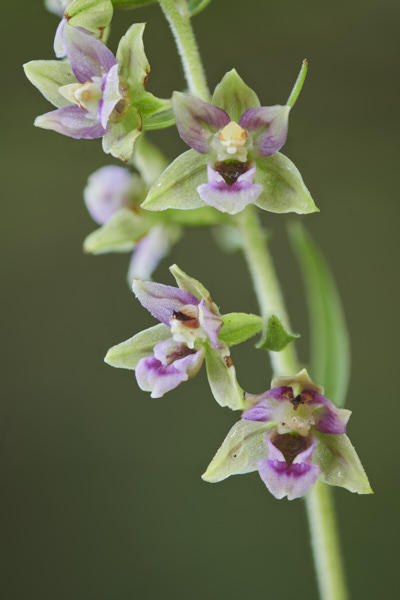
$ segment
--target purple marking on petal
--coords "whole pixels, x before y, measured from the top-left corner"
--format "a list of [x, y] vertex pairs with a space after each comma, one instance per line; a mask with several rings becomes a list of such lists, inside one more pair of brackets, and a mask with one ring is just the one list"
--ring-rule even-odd
[[313, 414], [315, 421], [314, 429], [322, 433], [343, 434], [346, 432], [346, 426], [352, 411], [337, 408], [331, 401], [322, 395], [315, 392], [305, 390], [306, 393], [312, 395], [312, 399], [307, 403], [313, 406]]
[[132, 280], [136, 278], [149, 280], [159, 263], [167, 254], [169, 249], [170, 241], [168, 230], [164, 225], [157, 225], [152, 228], [148, 234], [138, 242], [132, 256], [129, 269], [128, 280]]
[[290, 107], [277, 105], [270, 107], [264, 107], [250, 108], [244, 113], [239, 122], [240, 126], [250, 132], [253, 137], [254, 146], [258, 152], [259, 155], [264, 157], [269, 156], [279, 151], [286, 142], [288, 130], [288, 120]]
[[179, 134], [183, 141], [199, 153], [206, 154], [210, 152], [209, 140], [211, 136], [230, 122], [230, 118], [224, 110], [203, 101], [197, 97], [176, 92], [173, 95], [172, 103], [177, 127]]
[[163, 323], [169, 325], [173, 312], [178, 311], [185, 305], [198, 305], [200, 301], [187, 291], [174, 287], [156, 283], [135, 279], [132, 286], [133, 291], [140, 302], [153, 316]]
[[104, 136], [105, 130], [97, 120], [90, 118], [89, 114], [86, 110], [76, 106], [69, 106], [47, 113], [36, 118], [35, 125], [42, 128], [52, 130], [67, 136], [77, 139], [95, 139]]
[[111, 114], [118, 103], [122, 98], [119, 88], [118, 64], [115, 64], [103, 78], [101, 89], [103, 93], [98, 108], [98, 118], [105, 129]]
[[315, 438], [309, 448], [297, 455], [292, 464], [288, 465], [281, 451], [273, 445], [270, 439], [270, 433], [267, 437], [267, 443], [269, 454], [268, 459], [259, 461], [257, 467], [261, 478], [271, 493], [275, 498], [280, 499], [286, 496], [291, 500], [303, 496], [315, 483], [318, 478], [320, 470], [318, 466], [309, 464], [311, 458], [317, 443]]
[[205, 332], [209, 338], [213, 346], [217, 349], [221, 349], [223, 347], [218, 345], [218, 336], [223, 323], [222, 318], [218, 315], [211, 311], [207, 305], [206, 301], [204, 298], [200, 301], [199, 308], [199, 322], [201, 327]]
[[256, 201], [262, 192], [262, 186], [251, 182], [254, 176], [256, 167], [254, 166], [246, 172], [238, 177], [237, 181], [231, 185], [228, 185], [220, 174], [212, 168], [209, 162], [208, 167], [208, 175], [209, 183], [198, 186], [197, 190], [202, 200], [219, 211], [231, 214], [236, 214], [244, 209], [247, 205]]
[[111, 69], [117, 62], [111, 51], [102, 43], [93, 37], [70, 25], [64, 26], [64, 42], [66, 49], [67, 55], [74, 73], [79, 82], [84, 83], [91, 80], [94, 76], [101, 77]]
[[280, 386], [282, 387], [273, 388], [259, 395], [246, 394], [246, 399], [250, 399], [253, 405], [242, 413], [242, 419], [257, 421], [270, 421], [277, 420], [275, 416], [275, 412], [279, 405], [279, 401], [288, 401], [288, 395], [293, 393], [292, 387]]
[[99, 169], [90, 175], [84, 193], [84, 198], [86, 206], [92, 218], [100, 225], [106, 223], [116, 211], [121, 208], [130, 206], [132, 202], [131, 175], [128, 169], [114, 165], [109, 165]]
[[57, 58], [64, 58], [67, 53], [66, 47], [64, 41], [64, 29], [67, 22], [64, 16], [58, 26], [56, 32], [54, 40], [54, 51]]
[[[161, 397], [169, 391], [175, 388], [181, 383], [194, 376], [200, 368], [203, 361], [204, 351], [194, 352], [190, 351], [184, 344], [178, 344], [172, 340], [167, 339], [155, 345], [154, 351], [163, 361], [155, 356], [141, 359], [136, 368], [136, 377], [140, 388], [145, 391], [151, 391], [151, 397], [156, 398]], [[167, 362], [171, 359], [176, 359], [168, 365]]]

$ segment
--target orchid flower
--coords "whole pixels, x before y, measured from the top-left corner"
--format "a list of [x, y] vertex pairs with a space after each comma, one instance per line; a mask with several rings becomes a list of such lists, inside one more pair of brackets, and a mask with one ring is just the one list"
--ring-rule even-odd
[[[58, 132], [70, 137], [88, 139], [103, 138], [103, 151], [127, 162], [132, 156], [135, 142], [143, 128], [145, 119], [165, 109], [169, 102], [157, 98], [145, 91], [149, 68], [142, 41], [145, 24], [134, 24], [121, 40], [115, 57], [109, 49], [98, 40], [75, 27], [65, 23], [63, 27], [63, 41], [69, 61], [32, 61], [24, 66], [28, 78], [58, 109], [36, 118], [35, 125]], [[140, 113], [137, 107], [140, 103]]]
[[228, 214], [235, 214], [244, 210], [247, 205], [253, 203], [265, 210], [281, 213], [289, 212], [306, 213], [318, 211], [294, 164], [278, 152], [287, 139], [290, 105], [262, 107], [254, 91], [249, 88], [234, 70], [226, 74], [215, 90], [211, 105], [196, 97], [178, 92], [173, 93], [173, 108], [179, 135], [192, 149], [178, 157], [164, 173], [150, 191], [143, 206], [149, 210], [164, 210], [168, 208], [193, 209], [208, 205]]
[[292, 377], [278, 377], [273, 379], [271, 389], [260, 395], [246, 394], [246, 407], [241, 419], [232, 429], [203, 476], [206, 481], [214, 482], [223, 480], [230, 475], [258, 471], [263, 482], [274, 497], [280, 499], [286, 496], [290, 500], [303, 496], [315, 483], [318, 479], [332, 485], [344, 487], [350, 491], [365, 494], [372, 492], [364, 470], [354, 449], [346, 434], [346, 426], [351, 412], [337, 407], [323, 395], [323, 389], [312, 381], [305, 370]]
[[143, 390], [151, 392], [151, 397], [156, 398], [160, 397], [197, 374], [205, 359], [211, 389], [215, 398], [220, 405], [236, 409], [243, 407], [243, 392], [236, 380], [236, 374], [227, 344], [219, 338], [223, 320], [217, 307], [210, 297], [209, 293], [200, 282], [190, 277], [174, 265], [170, 269], [178, 284], [178, 288], [161, 284], [139, 280], [133, 282], [133, 291], [140, 302], [161, 324], [141, 332], [132, 338], [110, 349], [105, 359], [107, 363], [113, 366], [136, 370], [136, 376], [139, 387]]

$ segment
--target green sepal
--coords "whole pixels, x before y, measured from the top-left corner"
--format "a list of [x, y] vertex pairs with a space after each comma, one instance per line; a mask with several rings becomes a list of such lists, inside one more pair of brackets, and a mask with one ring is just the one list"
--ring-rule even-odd
[[65, 85], [78, 82], [68, 61], [52, 60], [34, 60], [27, 63], [23, 66], [26, 75], [29, 80], [43, 95], [51, 103], [58, 108], [63, 108], [71, 105], [71, 103], [59, 93], [59, 88]]
[[164, 114], [170, 110], [171, 110], [171, 101], [167, 99], [162, 99], [158, 98], [149, 92], [145, 91], [140, 97], [140, 98], [135, 104], [135, 106], [141, 115], [142, 119], [144, 120], [148, 119], [154, 115], [162, 113]]
[[205, 343], [205, 359], [207, 371], [207, 375], [211, 391], [216, 401], [223, 407], [227, 406], [233, 410], [243, 410], [244, 406], [244, 393], [237, 381], [235, 368], [232, 361], [227, 345], [223, 344], [221, 349], [217, 349]]
[[149, 232], [152, 224], [145, 216], [137, 214], [127, 208], [121, 208], [103, 225], [86, 237], [83, 248], [86, 253], [99, 254], [110, 252], [125, 252], [133, 250], [140, 239]]
[[[155, 3], [156, 0], [111, 0], [114, 7], [118, 9], [132, 9], [141, 7], [145, 5]], [[211, 0], [187, 0], [188, 15], [194, 16], [203, 10], [209, 4]]]
[[108, 364], [113, 367], [134, 370], [140, 360], [153, 355], [153, 349], [156, 344], [161, 341], [171, 337], [171, 330], [166, 324], [158, 324], [139, 333], [127, 340], [110, 348], [107, 353], [104, 360]]
[[142, 120], [137, 110], [132, 105], [122, 121], [112, 124], [110, 128], [103, 137], [102, 144], [104, 152], [109, 154], [127, 163], [133, 154], [135, 141], [141, 133], [142, 127]]
[[247, 109], [261, 106], [257, 94], [241, 79], [235, 69], [233, 69], [225, 74], [221, 81], [216, 87], [212, 99], [212, 104], [221, 108], [227, 112], [232, 121], [238, 122]]
[[173, 126], [175, 123], [175, 119], [172, 108], [164, 110], [152, 115], [144, 120], [143, 128], [146, 130], [155, 130], [164, 129]]
[[175, 159], [163, 173], [156, 183], [151, 188], [146, 199], [141, 206], [147, 210], [158, 211], [170, 208], [183, 210], [184, 209], [193, 209], [207, 206], [200, 197], [197, 191], [197, 187], [201, 184], [207, 182], [207, 171], [206, 166], [209, 159], [208, 155], [202, 155], [192, 149], [182, 154]]
[[294, 212], [298, 214], [307, 214], [319, 211], [303, 181], [300, 173], [293, 163], [285, 156], [280, 153], [276, 153], [269, 157], [256, 159], [256, 173], [254, 179], [254, 183], [263, 186], [263, 191], [255, 203], [260, 208], [275, 213], [283, 213]]
[[[74, 0], [67, 7], [64, 14], [70, 25], [76, 27], [80, 27], [97, 34], [101, 33], [108, 27], [111, 22], [113, 14], [113, 6], [111, 0]], [[100, 40], [102, 37], [100, 34]]]
[[262, 337], [260, 341], [256, 345], [256, 347], [268, 351], [280, 352], [291, 342], [301, 336], [298, 334], [291, 334], [286, 330], [277, 314], [273, 314], [266, 320]]
[[330, 269], [324, 258], [304, 228], [299, 224], [293, 224], [289, 230], [295, 253], [301, 266], [307, 297], [311, 328], [311, 364], [313, 376], [319, 381], [324, 382], [326, 394], [338, 407], [344, 406], [350, 375], [350, 343], [343, 309], [338, 291]]
[[232, 475], [249, 473], [257, 470], [257, 465], [258, 461], [268, 458], [268, 448], [265, 442], [267, 432], [276, 422], [269, 423], [246, 420], [240, 420], [233, 426], [202, 477], [203, 480], [213, 483], [221, 481]]
[[271, 383], [271, 388], [280, 387], [293, 387], [293, 393], [295, 397], [305, 390], [316, 392], [319, 394], [324, 394], [324, 388], [320, 385], [315, 383], [310, 377], [306, 369], [304, 368], [297, 373], [293, 375], [287, 376], [278, 375], [274, 377]]
[[188, 292], [200, 300], [203, 298], [210, 300], [210, 294], [208, 290], [197, 280], [189, 276], [184, 272], [174, 263], [169, 269], [175, 279], [177, 284], [179, 288], [184, 290]]
[[144, 93], [145, 88], [150, 71], [150, 66], [144, 51], [143, 38], [145, 23], [138, 23], [131, 26], [126, 33], [121, 39], [118, 46], [116, 57], [119, 67], [119, 74], [129, 85], [132, 104], [136, 104]]
[[233, 346], [242, 343], [260, 332], [263, 326], [263, 321], [262, 317], [256, 315], [244, 313], [230, 313], [228, 314], [222, 315], [223, 324], [219, 334], [218, 339], [225, 343], [229, 346]]
[[364, 469], [356, 452], [347, 435], [343, 434], [331, 434], [314, 432], [317, 437], [319, 442], [317, 445], [312, 458], [312, 463], [316, 464], [320, 467], [321, 471], [318, 478], [322, 481], [331, 485], [343, 487], [351, 492], [361, 494], [369, 494], [373, 493]]

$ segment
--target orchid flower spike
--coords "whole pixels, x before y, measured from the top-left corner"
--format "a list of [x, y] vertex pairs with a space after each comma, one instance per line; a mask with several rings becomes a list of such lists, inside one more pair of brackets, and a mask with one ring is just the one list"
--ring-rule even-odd
[[170, 269], [176, 280], [178, 288], [156, 283], [139, 280], [134, 281], [133, 290], [140, 303], [161, 323], [110, 349], [105, 359], [107, 363], [113, 366], [136, 370], [137, 383], [142, 390], [151, 392], [151, 397], [159, 398], [182, 383], [195, 376], [205, 359], [210, 387], [215, 398], [221, 406], [228, 406], [233, 409], [243, 408], [243, 392], [236, 379], [236, 374], [227, 344], [218, 338], [223, 322], [218, 308], [212, 300], [209, 293], [200, 282], [190, 277], [174, 265]]
[[312, 381], [305, 369], [292, 377], [278, 377], [273, 380], [271, 389], [259, 396], [246, 394], [246, 407], [241, 419], [231, 430], [203, 476], [204, 480], [211, 482], [220, 481], [231, 475], [258, 471], [263, 482], [274, 497], [280, 499], [286, 496], [290, 500], [301, 497], [319, 480], [362, 494], [372, 493], [367, 477], [353, 446], [345, 433], [350, 411], [338, 408], [323, 395], [323, 389]]
[[163, 210], [167, 208], [190, 209], [208, 205], [230, 214], [241, 212], [249, 204], [255, 204], [265, 210], [281, 213], [289, 212], [306, 213], [313, 212], [317, 209], [295, 166], [285, 157], [278, 153], [287, 140], [289, 114], [292, 105], [260, 106], [259, 100], [254, 91], [249, 88], [234, 70], [226, 74], [215, 90], [211, 104], [193, 96], [177, 92], [173, 93], [173, 108], [180, 138], [192, 149], [176, 159], [151, 190], [143, 206], [150, 210]]

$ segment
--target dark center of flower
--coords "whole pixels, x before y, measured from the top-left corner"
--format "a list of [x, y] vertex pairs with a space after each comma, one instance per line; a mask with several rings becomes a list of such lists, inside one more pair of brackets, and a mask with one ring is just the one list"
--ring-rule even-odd
[[311, 442], [307, 437], [294, 433], [280, 434], [276, 433], [271, 437], [271, 441], [282, 453], [287, 464], [291, 465], [297, 456], [299, 454], [308, 448]]
[[233, 185], [237, 181], [238, 177], [246, 172], [249, 168], [249, 162], [232, 161], [229, 160], [225, 161], [217, 161], [214, 166], [214, 168], [223, 178], [225, 182], [229, 185]]
[[304, 401], [301, 395], [297, 395], [295, 398], [291, 398], [290, 401], [294, 408], [296, 411], [299, 405], [304, 403]]
[[183, 323], [186, 327], [196, 329], [199, 327], [199, 323], [197, 318], [193, 315], [189, 314], [185, 314], [184, 312], [178, 311], [173, 311], [172, 319], [175, 319]]
[[194, 354], [195, 354], [197, 350], [191, 349], [183, 345], [178, 349], [177, 349], [170, 353], [166, 356], [168, 366], [177, 360], [184, 358], [189, 355]]

